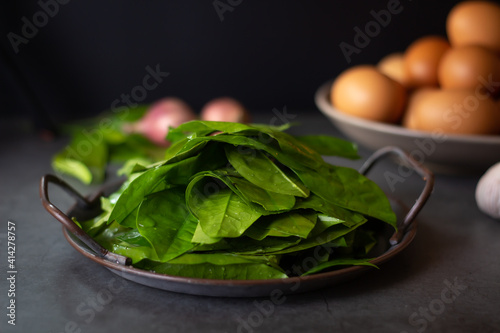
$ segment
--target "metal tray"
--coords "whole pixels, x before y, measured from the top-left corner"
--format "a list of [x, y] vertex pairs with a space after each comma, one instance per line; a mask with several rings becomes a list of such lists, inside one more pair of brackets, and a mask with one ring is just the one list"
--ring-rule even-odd
[[[144, 285], [164, 290], [195, 295], [226, 297], [268, 297], [279, 294], [296, 294], [331, 286], [343, 281], [351, 279], [372, 269], [368, 266], [351, 266], [331, 271], [303, 277], [293, 277], [281, 279], [261, 280], [226, 280], [206, 279], [182, 277], [160, 274], [131, 267], [129, 258], [110, 252], [97, 243], [73, 222], [71, 217], [84, 220], [94, 217], [100, 213], [100, 197], [105, 191], [100, 191], [91, 197], [84, 197], [62, 180], [54, 175], [46, 175], [41, 178], [40, 185], [40, 195], [42, 203], [47, 211], [63, 224], [63, 234], [67, 241], [81, 254], [108, 269], [112, 272], [128, 280]], [[359, 170], [362, 174], [366, 174], [378, 160], [388, 155], [396, 155], [401, 162], [414, 169], [422, 178], [425, 183], [422, 191], [412, 207], [408, 209], [402, 204], [391, 198], [391, 203], [398, 217], [398, 231], [396, 232], [389, 226], [378, 235], [379, 240], [378, 245], [372, 254], [374, 258], [371, 262], [376, 265], [380, 265], [394, 257], [409, 245], [415, 237], [417, 229], [417, 222], [415, 218], [432, 192], [434, 181], [434, 176], [430, 171], [411, 158], [408, 154], [396, 147], [385, 147], [372, 154]], [[48, 189], [49, 182], [58, 185], [77, 201], [68, 213], [64, 213], [49, 200]]]

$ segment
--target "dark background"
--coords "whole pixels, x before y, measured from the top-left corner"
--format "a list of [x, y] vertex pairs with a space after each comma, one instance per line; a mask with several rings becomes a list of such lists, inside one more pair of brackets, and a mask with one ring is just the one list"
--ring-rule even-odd
[[343, 42], [354, 45], [355, 27], [365, 30], [365, 25], [374, 19], [371, 12], [386, 9], [391, 1], [314, 1], [282, 0], [278, 1], [222, 0], [218, 2], [232, 7], [219, 16], [213, 1], [141, 1], [135, 0], [107, 1], [73, 0], [61, 5], [54, 0], [41, 0], [45, 3], [58, 4], [58, 12], [52, 17], [15, 53], [8, 36], [9, 31], [22, 37], [23, 17], [32, 22], [42, 7], [38, 1], [5, 1], [0, 5], [1, 37], [0, 87], [2, 104], [0, 121], [7, 122], [14, 117], [26, 117], [38, 128], [93, 115], [110, 108], [113, 101], [142, 83], [148, 66], [170, 73], [157, 88], [147, 93], [144, 103], [149, 103], [166, 96], [176, 96], [186, 100], [196, 112], [211, 98], [227, 95], [237, 98], [253, 112], [270, 112], [274, 108], [313, 112], [315, 108], [313, 96], [319, 85], [334, 77], [347, 67], [363, 63], [373, 64], [389, 53], [403, 50], [416, 38], [429, 34], [445, 35], [445, 20], [449, 10], [459, 1], [400, 0], [401, 13], [391, 16], [390, 22], [363, 47], [358, 54], [352, 54], [349, 64], [338, 45]]

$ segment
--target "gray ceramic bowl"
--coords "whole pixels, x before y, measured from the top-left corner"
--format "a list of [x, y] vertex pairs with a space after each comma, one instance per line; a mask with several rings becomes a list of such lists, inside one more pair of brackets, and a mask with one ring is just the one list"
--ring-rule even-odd
[[331, 105], [329, 95], [332, 82], [327, 82], [318, 89], [315, 95], [315, 104], [348, 139], [372, 150], [378, 149], [385, 146], [398, 146], [407, 152], [416, 160], [425, 164], [433, 171], [439, 173], [476, 173], [483, 172], [492, 165], [500, 161], [500, 136], [434, 134], [426, 132], [407, 129], [401, 126], [367, 120], [341, 113]]

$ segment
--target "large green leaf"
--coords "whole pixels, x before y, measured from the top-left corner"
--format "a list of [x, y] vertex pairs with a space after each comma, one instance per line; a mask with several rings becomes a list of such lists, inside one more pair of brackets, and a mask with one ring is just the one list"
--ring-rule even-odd
[[264, 189], [251, 183], [243, 178], [233, 177], [229, 177], [229, 179], [234, 185], [248, 201], [256, 203], [262, 206], [267, 211], [271, 212], [289, 210], [295, 206], [295, 197], [292, 195], [278, 193]]
[[310, 170], [306, 171], [297, 169], [294, 170], [303, 183], [314, 193], [321, 197], [325, 201], [356, 212], [385, 221], [396, 228], [396, 217], [385, 194], [374, 182], [362, 175], [357, 171], [351, 168], [334, 166], [326, 164], [324, 167], [318, 170]]
[[313, 212], [288, 212], [286, 213], [266, 216], [261, 218], [248, 229], [244, 234], [256, 240], [261, 240], [268, 236], [283, 237], [295, 236], [306, 239], [316, 225], [317, 215]]
[[[188, 199], [189, 206], [194, 215], [198, 218], [201, 227], [206, 235], [213, 238], [222, 237], [237, 237], [243, 234], [246, 229], [262, 215], [248, 205], [237, 195], [230, 188], [218, 188], [215, 192], [208, 194], [204, 194], [200, 191], [192, 191]], [[200, 198], [201, 194], [206, 198]]]
[[309, 194], [309, 190], [290, 172], [283, 170], [272, 161], [265, 154], [258, 150], [251, 150], [246, 153], [240, 153], [237, 149], [226, 147], [226, 155], [228, 160], [238, 173], [251, 183], [266, 190], [278, 193], [292, 195], [306, 198]]
[[262, 209], [257, 209], [260, 207], [249, 201], [234, 184], [231, 178], [235, 174], [227, 169], [217, 169], [219, 170], [208, 171], [201, 171], [192, 176], [186, 190], [186, 201], [189, 205], [189, 207], [200, 204], [199, 201], [206, 200], [209, 194], [217, 192], [222, 188], [227, 187], [233, 191], [237, 195], [248, 205], [252, 207], [261, 213], [262, 213]]
[[109, 222], [115, 221], [120, 223], [140, 205], [145, 196], [154, 192], [165, 189], [166, 184], [185, 184], [191, 176], [196, 162], [196, 155], [187, 159], [171, 164], [154, 167], [145, 171], [132, 181], [119, 197], [114, 208], [109, 217]]
[[137, 228], [141, 234], [149, 241], [156, 252], [159, 261], [164, 262], [174, 258], [192, 249], [196, 245], [191, 243], [198, 221], [189, 211], [186, 205], [184, 195], [185, 189], [180, 187], [153, 193], [145, 197], [140, 206], [137, 215]]

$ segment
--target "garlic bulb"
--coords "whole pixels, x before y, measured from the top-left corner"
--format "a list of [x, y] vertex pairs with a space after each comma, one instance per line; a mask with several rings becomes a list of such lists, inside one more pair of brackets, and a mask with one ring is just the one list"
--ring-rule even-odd
[[500, 219], [500, 162], [494, 165], [488, 169], [485, 173], [480, 179], [477, 185], [475, 195], [476, 201], [479, 208], [485, 213], [494, 218]]

